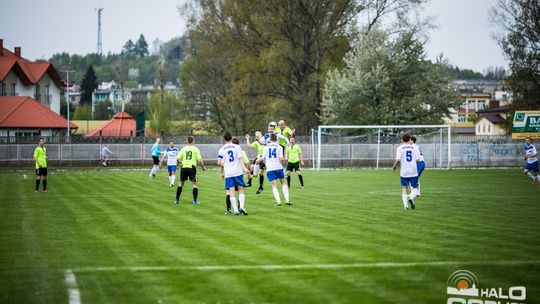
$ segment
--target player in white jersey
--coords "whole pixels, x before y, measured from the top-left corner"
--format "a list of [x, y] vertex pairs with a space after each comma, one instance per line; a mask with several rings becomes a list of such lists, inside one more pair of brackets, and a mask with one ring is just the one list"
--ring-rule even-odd
[[[400, 175], [402, 190], [402, 198], [404, 209], [407, 210], [409, 209], [408, 201], [412, 209], [415, 209], [414, 199], [418, 194], [418, 173], [417, 164], [420, 159], [419, 149], [412, 144], [410, 135], [406, 133], [402, 137], [403, 144], [398, 147], [396, 153], [396, 160], [391, 169], [395, 171], [399, 163], [400, 165]], [[410, 196], [407, 195], [409, 185], [411, 188]]]
[[421, 189], [420, 180], [419, 180], [425, 168], [425, 163], [423, 155], [423, 151], [420, 146], [416, 144], [417, 140], [416, 136], [411, 136], [412, 145], [417, 147], [419, 152], [419, 162], [417, 163], [418, 177], [418, 195], [416, 196], [420, 196], [421, 194]]
[[176, 173], [177, 167], [177, 157], [179, 152], [178, 148], [174, 146], [174, 141], [170, 141], [169, 143], [169, 147], [166, 148], [165, 152], [162, 157], [160, 162], [163, 162], [166, 157], [167, 161], [167, 166], [170, 186], [173, 187], [175, 182]]
[[271, 141], [270, 136], [272, 134], [276, 134], [278, 140], [280, 139], [285, 140], [287, 146], [291, 145], [290, 144], [289, 139], [286, 137], [276, 132], [275, 127], [276, 129], [276, 124], [275, 122], [271, 122], [269, 123], [267, 131], [269, 133], [264, 134], [262, 138], [259, 139], [259, 142], [264, 145], [268, 144]]
[[524, 160], [526, 160], [524, 167], [524, 172], [532, 181], [532, 185], [536, 182], [540, 183], [539, 166], [537, 156], [537, 151], [536, 147], [532, 143], [531, 137], [527, 137], [526, 142], [524, 146], [525, 155]]
[[267, 170], [267, 179], [271, 182], [273, 195], [274, 195], [276, 202], [275, 206], [281, 206], [281, 201], [279, 192], [277, 188], [276, 180], [280, 180], [282, 186], [282, 190], [285, 201], [287, 205], [291, 205], [289, 197], [289, 193], [282, 164], [283, 156], [283, 150], [277, 142], [277, 135], [273, 133], [270, 136], [270, 141], [264, 148], [263, 155], [255, 163], [260, 163], [264, 160]]
[[[225, 145], [219, 149], [217, 165], [222, 168], [221, 174], [225, 181], [225, 189], [227, 189], [230, 196], [231, 207], [233, 207], [235, 215], [248, 215], [245, 209], [245, 197], [244, 190], [245, 184], [243, 178], [243, 172], [249, 173], [249, 172], [244, 163], [243, 157], [243, 152], [240, 146], [232, 143], [232, 136], [229, 132], [225, 132], [224, 137]], [[239, 209], [237, 205], [235, 194], [235, 186], [238, 190]]]

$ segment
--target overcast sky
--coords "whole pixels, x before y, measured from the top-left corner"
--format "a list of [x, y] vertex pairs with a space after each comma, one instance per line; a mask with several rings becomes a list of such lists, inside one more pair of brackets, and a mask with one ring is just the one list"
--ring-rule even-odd
[[[84, 54], [97, 51], [97, 14], [94, 9], [103, 6], [102, 21], [102, 32], [103, 52], [118, 53], [128, 39], [136, 40], [142, 32], [150, 47], [156, 38], [166, 41], [173, 37], [181, 35], [185, 30], [185, 22], [178, 13], [177, 6], [182, 0], [162, 0], [154, 1], [132, 0], [87, 0], [83, 1], [65, 0], [18, 0], [5, 2], [0, 11], [0, 38], [4, 38], [4, 47], [11, 49], [16, 46], [21, 46], [23, 57], [33, 60], [38, 59], [48, 59], [52, 54], [64, 51], [71, 53]], [[488, 9], [496, 4], [496, 0], [431, 0], [425, 12], [436, 17], [437, 28], [431, 31], [427, 50], [429, 58], [434, 58], [441, 53], [453, 64], [463, 68], [468, 68], [482, 72], [487, 66], [507, 66], [496, 42], [491, 37], [493, 32], [488, 19]]]

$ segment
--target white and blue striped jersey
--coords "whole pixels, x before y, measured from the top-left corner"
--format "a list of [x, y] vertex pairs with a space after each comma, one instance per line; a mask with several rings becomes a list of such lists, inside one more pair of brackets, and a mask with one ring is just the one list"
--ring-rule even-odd
[[528, 155], [527, 162], [529, 164], [537, 162], [538, 160], [536, 156], [534, 157], [529, 157], [537, 154], [537, 151], [534, 145], [530, 144], [532, 145], [525, 145], [524, 148], [526, 155], [527, 157]]
[[179, 151], [177, 147], [172, 147], [174, 148], [168, 147], [167, 147], [165, 151], [165, 153], [167, 157], [167, 164], [168, 166], [172, 166], [177, 165], [177, 158]]
[[400, 160], [400, 176], [405, 178], [410, 177], [414, 177], [418, 176], [417, 162], [420, 158], [419, 148], [413, 145], [409, 144], [403, 144], [398, 147], [396, 153], [396, 160]]

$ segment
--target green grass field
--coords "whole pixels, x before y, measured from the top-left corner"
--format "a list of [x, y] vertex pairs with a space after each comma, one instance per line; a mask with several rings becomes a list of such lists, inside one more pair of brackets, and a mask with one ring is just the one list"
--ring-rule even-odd
[[[169, 188], [165, 172], [161, 171], [156, 180], [149, 180], [147, 171], [107, 171], [59, 172], [49, 175], [49, 193], [33, 193], [33, 172], [0, 173], [0, 303], [69, 303], [68, 290], [79, 291], [81, 303], [447, 303], [447, 278], [457, 269], [468, 269], [476, 274], [482, 287], [526, 286], [528, 303], [539, 303], [540, 297], [540, 187], [534, 186], [517, 170], [480, 170], [426, 171], [422, 179], [422, 197], [417, 199], [417, 210], [405, 212], [402, 208], [398, 173], [387, 171], [343, 171], [305, 172], [306, 190], [299, 189], [297, 177], [293, 178], [291, 195], [294, 206], [275, 207], [269, 184], [261, 195], [255, 195], [255, 188], [248, 189], [246, 206], [249, 216], [225, 216], [224, 189], [217, 170], [199, 173], [201, 205], [192, 206], [190, 188], [183, 192], [180, 207], [173, 204], [175, 188]], [[66, 282], [66, 273], [73, 272], [76, 284]]]

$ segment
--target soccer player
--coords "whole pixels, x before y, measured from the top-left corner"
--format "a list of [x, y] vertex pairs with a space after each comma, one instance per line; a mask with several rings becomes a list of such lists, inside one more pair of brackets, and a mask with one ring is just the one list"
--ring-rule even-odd
[[[229, 132], [225, 132], [223, 136], [225, 144], [218, 152], [218, 158], [217, 165], [222, 168], [222, 178], [225, 178], [225, 189], [227, 189], [230, 196], [231, 207], [232, 205], [235, 215], [248, 215], [245, 209], [245, 197], [244, 190], [245, 184], [243, 178], [243, 172], [249, 173], [249, 170], [245, 166], [241, 147], [232, 143], [232, 136]], [[237, 207], [235, 192], [235, 186], [238, 190], [238, 199], [240, 208]], [[227, 210], [226, 214], [230, 214], [230, 210]]]
[[102, 148], [101, 152], [101, 156], [102, 164], [103, 166], [107, 166], [108, 161], [110, 164], [110, 159], [111, 157], [114, 153], [109, 149], [107, 145], [106, 145]]
[[46, 155], [45, 141], [43, 138], [39, 138], [39, 143], [34, 152], [33, 156], [35, 161], [36, 175], [35, 192], [38, 192], [39, 190], [40, 181], [43, 180], [43, 192], [48, 193], [47, 186], [47, 161], [48, 157]]
[[175, 182], [177, 166], [177, 159], [179, 152], [178, 148], [174, 146], [174, 141], [170, 141], [169, 143], [169, 147], [166, 148], [164, 153], [160, 161], [161, 162], [163, 162], [166, 157], [167, 159], [167, 167], [169, 178], [169, 183], [171, 187], [173, 187]]
[[423, 155], [423, 151], [420, 147], [420, 146], [416, 144], [417, 140], [416, 136], [411, 136], [412, 145], [417, 147], [419, 152], [419, 162], [417, 163], [418, 179], [418, 195], [416, 196], [420, 196], [421, 194], [421, 188], [419, 179], [422, 173], [425, 168], [425, 163]]
[[[524, 147], [525, 155], [524, 159], [526, 162], [524, 166], [524, 172], [532, 181], [532, 185], [536, 182], [540, 183], [539, 166], [537, 156], [537, 150], [533, 144], [531, 138], [527, 136], [526, 141]], [[532, 175], [530, 171], [533, 171]]]
[[300, 165], [304, 167], [304, 162], [300, 146], [295, 143], [295, 138], [291, 136], [290, 141], [291, 145], [286, 149], [286, 158], [288, 159], [287, 170], [286, 168], [287, 182], [288, 186], [290, 189], [291, 172], [294, 170], [298, 176], [302, 189], [304, 188], [304, 184], [303, 177], [300, 171]]
[[[280, 120], [278, 123], [278, 127], [275, 132], [285, 137], [290, 140], [290, 138], [294, 136], [294, 130], [293, 130], [287, 126], [286, 125], [284, 120]], [[279, 144], [283, 149], [284, 154], [286, 151], [286, 142], [283, 138], [279, 140]]]
[[197, 200], [198, 196], [198, 188], [196, 176], [196, 167], [198, 163], [205, 172], [206, 170], [201, 155], [200, 150], [194, 145], [195, 141], [193, 136], [188, 136], [187, 141], [188, 145], [182, 148], [178, 156], [178, 161], [181, 166], [180, 177], [180, 181], [177, 189], [176, 196], [175, 204], [179, 204], [179, 198], [181, 194], [183, 185], [188, 178], [192, 183], [193, 204], [197, 205], [201, 203]]
[[[251, 170], [251, 175], [253, 176], [259, 174], [259, 187], [256, 194], [260, 194], [263, 190], [264, 178], [264, 173], [265, 167], [264, 163], [256, 164], [256, 160], [263, 154], [264, 146], [261, 142], [263, 136], [261, 132], [257, 130], [255, 133], [255, 137], [256, 137], [254, 142], [250, 143], [250, 135], [248, 134], [245, 135], [247, 146], [253, 148], [257, 148], [257, 155], [252, 163]], [[251, 186], [251, 182], [252, 178], [248, 179], [248, 185]]]
[[[412, 145], [411, 136], [406, 132], [402, 137], [403, 143], [397, 149], [395, 162], [392, 167], [392, 170], [395, 171], [399, 163], [400, 165], [400, 175], [402, 190], [402, 197], [403, 205], [405, 210], [409, 209], [408, 203], [410, 203], [410, 208], [415, 209], [414, 200], [418, 193], [418, 173], [417, 164], [420, 158], [420, 154], [418, 148]], [[411, 188], [411, 192], [410, 196], [407, 195], [409, 185]]]
[[159, 136], [156, 140], [155, 144], [153, 145], [151, 149], [151, 153], [153, 161], [153, 166], [150, 172], [149, 177], [151, 178], [155, 178], [156, 173], [159, 169], [160, 165], [160, 161], [159, 157], [161, 156], [160, 145], [160, 140]]
[[277, 134], [272, 133], [270, 137], [270, 143], [265, 146], [262, 157], [257, 160], [257, 163], [261, 163], [263, 160], [266, 164], [267, 170], [267, 179], [271, 182], [273, 195], [274, 195], [276, 202], [275, 206], [281, 206], [281, 201], [279, 192], [277, 188], [276, 180], [279, 179], [282, 185], [282, 190], [285, 201], [287, 205], [292, 205], [289, 199], [289, 193], [287, 184], [286, 184], [284, 172], [281, 162], [283, 158], [283, 151], [277, 143]]
[[[267, 129], [267, 133], [263, 135], [263, 137], [258, 141], [262, 144], [265, 145], [269, 143], [270, 141], [270, 135], [272, 134], [276, 134], [278, 140], [284, 140], [286, 145], [289, 145], [290, 143], [288, 138], [276, 132], [276, 123], [274, 122], [270, 122]], [[284, 150], [282, 150], [282, 154], [284, 154]]]

